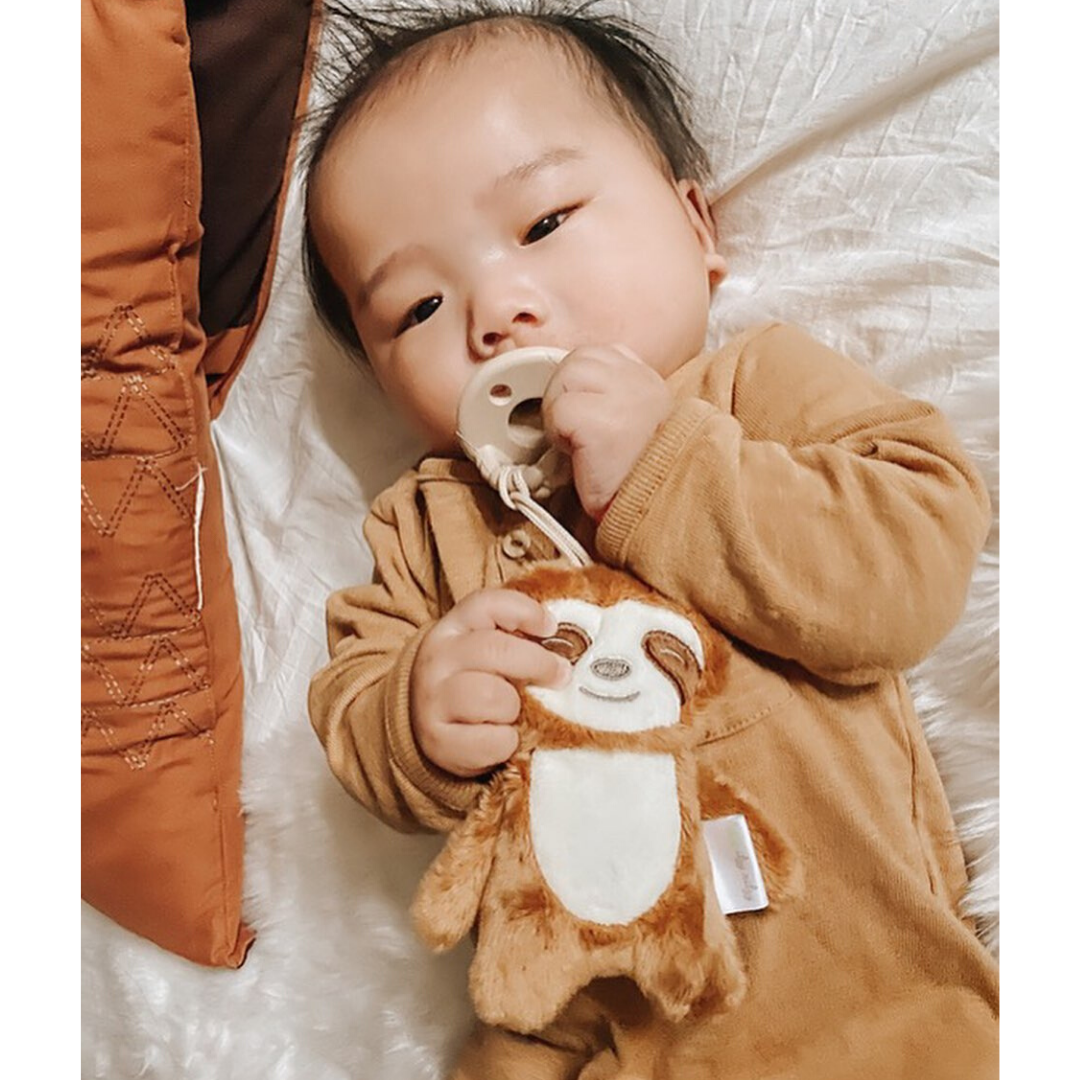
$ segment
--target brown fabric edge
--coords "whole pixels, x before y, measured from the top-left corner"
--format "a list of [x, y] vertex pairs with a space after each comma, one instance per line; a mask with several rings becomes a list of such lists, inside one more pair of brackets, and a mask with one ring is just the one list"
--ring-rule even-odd
[[222, 373], [208, 386], [211, 421], [220, 415], [229, 391], [237, 378], [266, 312], [272, 288], [286, 204], [299, 146], [302, 116], [308, 101], [322, 24], [323, 0], [313, 0], [303, 68], [295, 105], [293, 127], [288, 146], [274, 223], [273, 234], [254, 316], [248, 325], [229, 328], [208, 339], [203, 360], [204, 370]]

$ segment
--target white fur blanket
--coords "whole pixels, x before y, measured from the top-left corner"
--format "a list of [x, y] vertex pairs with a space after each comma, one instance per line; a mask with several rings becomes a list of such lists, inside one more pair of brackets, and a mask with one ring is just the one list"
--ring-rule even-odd
[[[239, 972], [203, 970], [127, 933], [85, 905], [83, 915], [83, 1076], [103, 1078], [318, 1080], [439, 1077], [470, 1019], [465, 989], [466, 948], [440, 959], [426, 953], [408, 927], [406, 905], [439, 840], [398, 836], [369, 817], [336, 786], [307, 720], [305, 696], [310, 675], [325, 659], [323, 604], [332, 589], [367, 579], [372, 566], [359, 529], [370, 499], [410, 462], [416, 450], [373, 385], [327, 341], [306, 300], [299, 265], [299, 199], [293, 187], [270, 312], [217, 427], [241, 620], [247, 685], [243, 796], [248, 815], [246, 912], [260, 936]], [[798, 323], [908, 393], [934, 401], [950, 416], [997, 498], [997, 15], [995, 0], [904, 1], [651, 0], [617, 5], [658, 30], [697, 95], [700, 127], [715, 164], [715, 214], [732, 271], [716, 298], [712, 328], [719, 339], [768, 318]], [[997, 949], [997, 530], [978, 564], [967, 614], [951, 636], [913, 675], [914, 693], [959, 824], [974, 879], [968, 903], [990, 948]]]

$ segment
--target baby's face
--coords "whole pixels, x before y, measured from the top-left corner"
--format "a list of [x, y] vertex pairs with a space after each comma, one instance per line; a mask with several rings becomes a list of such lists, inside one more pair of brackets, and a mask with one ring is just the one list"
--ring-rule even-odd
[[436, 451], [453, 451], [457, 400], [477, 364], [516, 347], [623, 344], [666, 378], [704, 346], [711, 289], [724, 273], [700, 189], [667, 179], [641, 138], [602, 101], [558, 50], [540, 42], [493, 37], [451, 63], [438, 59], [423, 75], [384, 92], [369, 110], [338, 133], [323, 160], [310, 197], [313, 234], [328, 268], [349, 302], [355, 326], [381, 385]]

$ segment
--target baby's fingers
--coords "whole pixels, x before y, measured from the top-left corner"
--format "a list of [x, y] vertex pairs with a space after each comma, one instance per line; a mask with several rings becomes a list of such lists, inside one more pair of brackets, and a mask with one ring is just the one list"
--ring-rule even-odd
[[582, 441], [585, 434], [594, 434], [597, 430], [615, 429], [618, 421], [605, 411], [597, 394], [586, 392], [567, 392], [549, 401], [545, 400], [543, 419], [545, 429], [556, 447], [566, 453], [572, 453]]
[[464, 671], [446, 680], [443, 686], [442, 701], [445, 721], [470, 724], [513, 724], [520, 711], [520, 697], [515, 688], [502, 677], [484, 672]]
[[519, 591], [508, 589], [485, 589], [472, 594], [457, 604], [444, 620], [454, 632], [469, 631], [502, 630], [511, 633], [523, 633], [539, 639], [554, 634], [557, 623], [553, 616], [536, 600]]
[[463, 671], [488, 673], [513, 682], [533, 685], [562, 686], [568, 682], [572, 674], [569, 662], [536, 642], [497, 630], [477, 630], [456, 640], [451, 647], [453, 664]]
[[514, 688], [497, 676], [475, 672], [463, 672], [445, 681], [441, 698], [442, 719], [417, 731], [420, 748], [428, 758], [443, 768], [459, 776], [476, 776], [506, 761], [518, 747], [518, 733], [514, 724], [520, 708], [520, 700]]
[[519, 741], [517, 729], [513, 725], [490, 724], [461, 724], [449, 725], [454, 734], [449, 770], [462, 777], [475, 777], [487, 772], [508, 760], [517, 749]]

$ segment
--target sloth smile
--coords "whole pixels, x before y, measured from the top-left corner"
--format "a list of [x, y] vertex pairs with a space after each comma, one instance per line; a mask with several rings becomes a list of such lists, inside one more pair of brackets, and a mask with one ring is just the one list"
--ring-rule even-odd
[[626, 702], [634, 700], [640, 695], [640, 691], [635, 691], [629, 694], [620, 696], [616, 695], [604, 695], [591, 690], [585, 687], [579, 687], [580, 692], [595, 699], [614, 702]]

